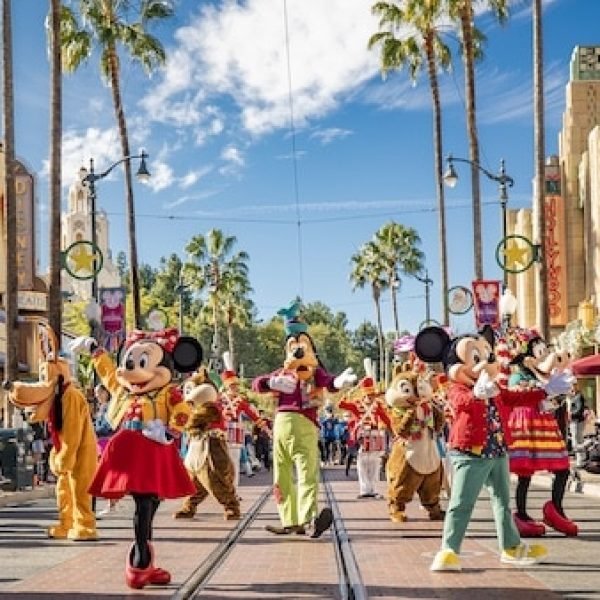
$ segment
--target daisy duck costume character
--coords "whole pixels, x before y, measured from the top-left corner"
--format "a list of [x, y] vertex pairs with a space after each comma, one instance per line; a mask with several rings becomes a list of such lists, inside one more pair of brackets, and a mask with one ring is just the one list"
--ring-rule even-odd
[[430, 380], [434, 374], [424, 369], [417, 371], [418, 366], [407, 362], [395, 366], [391, 383], [385, 394], [391, 417], [391, 428], [394, 436], [390, 454], [386, 467], [388, 486], [389, 511], [392, 522], [399, 523], [406, 521], [405, 506], [417, 493], [431, 520], [443, 520], [445, 514], [440, 507], [440, 494], [443, 468], [436, 441], [437, 434], [441, 431], [444, 421], [444, 413], [432, 402], [433, 390]]
[[[546, 398], [540, 402], [527, 402], [513, 405], [506, 419], [509, 441], [510, 471], [518, 476], [514, 520], [523, 537], [538, 537], [545, 534], [544, 524], [568, 536], [577, 536], [579, 527], [565, 515], [562, 504], [569, 474], [569, 458], [565, 441], [566, 421], [565, 395], [555, 395], [552, 399]], [[562, 376], [566, 386], [556, 392], [568, 393], [574, 380], [567, 368], [568, 364], [563, 353], [550, 350], [546, 342], [534, 331], [521, 329], [514, 332], [523, 345], [511, 362], [517, 368], [508, 378], [508, 389], [535, 389], [546, 386], [553, 377]], [[539, 471], [549, 471], [554, 474], [551, 499], [543, 505], [543, 524], [529, 516], [527, 509], [528, 491], [532, 475]], [[562, 432], [560, 426], [561, 416], [565, 426]], [[518, 344], [513, 344], [508, 346], [514, 348]]]
[[265, 430], [266, 426], [258, 411], [241, 392], [239, 379], [233, 367], [230, 352], [225, 352], [222, 357], [225, 368], [221, 375], [223, 390], [220, 395], [220, 402], [223, 416], [226, 425], [229, 453], [235, 469], [234, 480], [235, 487], [239, 487], [241, 450], [245, 443], [245, 430], [242, 420], [244, 415], [261, 429]]
[[189, 443], [184, 463], [195, 486], [196, 492], [185, 500], [183, 506], [172, 516], [176, 519], [190, 519], [194, 518], [198, 505], [211, 495], [224, 507], [224, 520], [236, 520], [240, 518], [240, 505], [234, 482], [234, 467], [229, 453], [226, 424], [224, 420], [216, 386], [211, 379], [206, 368], [202, 366], [184, 382], [183, 388], [185, 401], [192, 407], [192, 413], [186, 427]]
[[361, 379], [354, 394], [358, 397], [352, 398], [352, 394], [338, 402], [340, 408], [353, 414], [353, 429], [351, 436], [356, 442], [358, 451], [357, 458], [357, 471], [359, 486], [359, 499], [370, 498], [381, 498], [375, 489], [381, 466], [381, 458], [386, 449], [386, 438], [385, 429], [391, 429], [391, 424], [382, 399], [384, 395], [377, 390], [371, 359], [364, 359], [365, 377]]
[[426, 363], [442, 363], [450, 380], [447, 397], [453, 416], [448, 445], [449, 454], [453, 469], [453, 481], [449, 503], [445, 518], [441, 549], [436, 555], [430, 568], [433, 571], [461, 571], [459, 553], [475, 504], [484, 484], [489, 491], [501, 555], [501, 562], [525, 566], [539, 562], [546, 554], [546, 549], [539, 545], [528, 545], [522, 542], [511, 515], [509, 477], [507, 449], [498, 406], [498, 402], [522, 401], [527, 396], [539, 403], [547, 396], [543, 390], [513, 391], [499, 388], [495, 382], [498, 366], [493, 352], [494, 336], [492, 328], [486, 327], [477, 335], [463, 335], [452, 339], [442, 327], [426, 327], [415, 338], [415, 354]]
[[[277, 313], [285, 318], [286, 341], [284, 367], [272, 373], [257, 377], [253, 382], [253, 389], [260, 393], [273, 393], [278, 400], [273, 427], [274, 486], [281, 526], [268, 525], [266, 529], [273, 534], [306, 534], [306, 528], [312, 526], [311, 537], [318, 538], [332, 525], [333, 517], [331, 509], [325, 506], [317, 516], [317, 505], [320, 467], [318, 446], [319, 426], [317, 411], [323, 400], [324, 390], [334, 392], [352, 385], [356, 378], [349, 368], [338, 376], [328, 373], [319, 360], [313, 341], [307, 332], [307, 325], [298, 319], [299, 303], [295, 302]], [[294, 483], [294, 469], [298, 479]]]
[[70, 364], [63, 358], [58, 356], [58, 345], [54, 330], [40, 322], [38, 329], [41, 357], [39, 369], [39, 381], [34, 383], [5, 381], [3, 386], [8, 392], [8, 398], [17, 408], [32, 410], [30, 422], [46, 422], [51, 435], [52, 447], [49, 459], [49, 468], [56, 477], [56, 498], [59, 522], [49, 527], [47, 533], [49, 538], [82, 541], [97, 539], [96, 519], [92, 509], [92, 498], [88, 490], [97, 466], [96, 438], [87, 401], [82, 392], [71, 379]]
[[176, 328], [159, 331], [133, 330], [127, 337], [117, 365], [110, 356], [93, 338], [79, 337], [72, 342], [71, 349], [75, 352], [91, 352], [93, 366], [102, 383], [112, 394], [106, 418], [117, 433], [110, 438], [90, 487], [91, 495], [116, 500], [128, 494], [132, 496], [135, 504], [134, 525], [135, 540], [127, 554], [125, 564], [125, 581], [130, 588], [142, 588], [149, 584], [166, 585], [172, 577], [169, 572], [154, 565], [155, 556], [152, 541], [152, 523], [161, 499], [183, 497], [193, 493], [194, 489], [172, 437], [179, 434], [188, 421], [190, 408], [184, 401], [179, 387], [173, 380], [175, 372], [192, 372], [202, 360], [202, 348], [194, 338], [180, 337]]

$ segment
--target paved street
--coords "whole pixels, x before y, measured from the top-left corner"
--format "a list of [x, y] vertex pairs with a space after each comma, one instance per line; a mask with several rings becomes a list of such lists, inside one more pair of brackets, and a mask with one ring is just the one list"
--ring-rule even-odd
[[[579, 522], [583, 534], [570, 540], [553, 533], [545, 538], [550, 554], [547, 563], [523, 571], [500, 564], [488, 500], [481, 497], [465, 543], [462, 574], [429, 573], [428, 567], [439, 544], [441, 523], [431, 523], [415, 501], [410, 505], [409, 522], [396, 526], [388, 520], [385, 500], [356, 500], [357, 486], [354, 472], [348, 480], [339, 467], [326, 470], [370, 598], [421, 598], [538, 600], [555, 598], [600, 599], [600, 501], [596, 496], [569, 493], [565, 503], [569, 514]], [[131, 537], [131, 501], [123, 500], [117, 513], [99, 523], [101, 540], [95, 543], [57, 542], [44, 538], [44, 529], [54, 517], [53, 499], [40, 499], [0, 509], [0, 598], [30, 598], [34, 600], [95, 598], [170, 597], [235, 525], [222, 519], [221, 507], [209, 500], [193, 522], [175, 522], [170, 516], [177, 502], [163, 503], [156, 518], [155, 538], [159, 563], [172, 571], [173, 581], [169, 586], [148, 588], [141, 592], [130, 592], [123, 583], [123, 562]], [[274, 537], [264, 532], [264, 524], [276, 521], [274, 502], [269, 499], [256, 519], [197, 597], [206, 599], [231, 598], [340, 598], [340, 593], [331, 534], [319, 540]], [[242, 478], [243, 508], [247, 510], [270, 482], [268, 473], [260, 473], [252, 479]], [[538, 516], [550, 490], [537, 487], [531, 493], [532, 514]], [[386, 491], [381, 481], [380, 492]]]

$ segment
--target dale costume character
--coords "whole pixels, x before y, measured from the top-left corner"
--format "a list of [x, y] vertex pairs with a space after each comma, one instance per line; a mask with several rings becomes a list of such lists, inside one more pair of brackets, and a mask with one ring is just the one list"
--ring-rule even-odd
[[499, 369], [493, 352], [494, 336], [492, 329], [487, 326], [478, 335], [463, 335], [452, 339], [442, 327], [427, 327], [418, 334], [415, 341], [415, 354], [426, 363], [442, 363], [450, 381], [446, 396], [453, 416], [448, 445], [450, 458], [453, 468], [453, 480], [450, 499], [445, 518], [441, 549], [436, 555], [430, 568], [433, 571], [460, 571], [460, 550], [473, 510], [481, 489], [485, 485], [489, 491], [501, 555], [500, 561], [524, 567], [538, 562], [546, 555], [546, 549], [539, 545], [528, 545], [522, 542], [511, 515], [507, 448], [497, 402], [523, 401], [526, 396], [539, 403], [546, 395], [542, 389], [527, 391], [510, 391], [498, 387], [494, 380]]
[[357, 471], [359, 486], [359, 499], [370, 498], [380, 498], [375, 489], [379, 476], [382, 456], [386, 449], [386, 438], [385, 429], [391, 429], [391, 423], [382, 401], [383, 395], [377, 389], [371, 360], [367, 357], [364, 362], [366, 376], [359, 383], [356, 392], [343, 399], [339, 402], [339, 408], [350, 412], [353, 416], [353, 429], [352, 436], [357, 445]]
[[242, 420], [244, 415], [262, 430], [266, 426], [258, 411], [240, 391], [240, 382], [234, 369], [229, 352], [224, 352], [223, 359], [225, 370], [220, 374], [223, 388], [219, 398], [223, 416], [226, 425], [227, 439], [230, 456], [234, 466], [234, 484], [237, 489], [239, 485], [241, 451], [245, 443], [245, 430]]
[[[562, 504], [569, 475], [569, 458], [565, 441], [566, 425], [566, 396], [558, 395], [551, 399], [546, 398], [540, 402], [512, 405], [507, 421], [509, 442], [510, 470], [517, 475], [515, 524], [523, 537], [538, 537], [545, 534], [545, 524], [568, 536], [577, 536], [578, 525], [566, 517]], [[547, 386], [552, 373], [563, 372], [571, 383], [563, 353], [550, 350], [545, 341], [533, 331], [529, 333], [524, 349], [513, 358], [512, 364], [517, 366], [517, 370], [511, 374], [508, 380], [508, 389], [527, 389]], [[549, 471], [554, 474], [551, 499], [543, 505], [543, 524], [529, 517], [527, 509], [528, 492], [532, 474], [539, 471]], [[560, 427], [561, 416], [565, 425], [563, 432]]]
[[196, 491], [181, 460], [173, 438], [179, 436], [189, 418], [190, 408], [184, 401], [178, 385], [173, 381], [175, 372], [186, 373], [193, 371], [202, 360], [202, 347], [193, 337], [179, 337], [177, 329], [171, 328], [160, 331], [133, 330], [127, 337], [117, 365], [110, 356], [93, 338], [81, 337], [72, 342], [72, 351], [91, 351], [93, 366], [101, 382], [112, 394], [106, 417], [110, 424], [117, 431], [110, 439], [103, 453], [90, 489], [92, 495], [109, 499], [118, 499], [129, 493], [135, 502], [134, 526], [135, 540], [127, 554], [125, 566], [125, 581], [130, 588], [142, 588], [149, 584], [166, 585], [172, 577], [169, 572], [155, 566], [154, 548], [152, 544], [152, 522], [161, 500], [188, 496]]
[[172, 515], [176, 519], [193, 519], [198, 507], [210, 494], [224, 507], [224, 520], [236, 520], [240, 518], [240, 505], [234, 481], [234, 466], [231, 459], [227, 442], [226, 425], [224, 420], [216, 386], [211, 379], [206, 367], [202, 366], [185, 381], [183, 387], [184, 398], [191, 408], [191, 415], [186, 427], [189, 442], [184, 462], [195, 487], [195, 493], [186, 499], [180, 509]]
[[18, 408], [32, 411], [30, 421], [34, 423], [46, 421], [51, 435], [52, 447], [49, 459], [49, 468], [56, 477], [56, 494], [59, 522], [46, 530], [48, 537], [56, 539], [70, 539], [76, 541], [97, 540], [96, 518], [92, 510], [92, 497], [88, 490], [97, 466], [96, 438], [87, 399], [72, 380], [70, 366], [64, 358], [58, 356], [58, 345], [54, 330], [40, 322], [38, 329], [41, 357], [39, 368], [39, 381], [34, 383], [19, 382], [4, 382], [4, 387], [8, 392], [9, 400]]
[[443, 469], [436, 438], [444, 423], [444, 413], [432, 402], [433, 388], [430, 381], [434, 373], [424, 370], [418, 373], [409, 362], [395, 365], [391, 383], [385, 394], [391, 417], [391, 428], [394, 436], [390, 454], [386, 467], [388, 486], [388, 496], [389, 512], [392, 522], [399, 523], [406, 521], [405, 506], [417, 493], [431, 520], [443, 520], [445, 514], [440, 507], [440, 497]]
[[[328, 373], [320, 362], [313, 341], [307, 332], [307, 325], [298, 319], [299, 304], [295, 302], [277, 313], [285, 318], [286, 341], [284, 367], [269, 374], [257, 377], [253, 382], [253, 390], [260, 393], [273, 393], [278, 400], [273, 427], [274, 486], [281, 526], [268, 525], [265, 529], [274, 534], [306, 534], [306, 527], [312, 527], [311, 537], [317, 538], [332, 525], [333, 517], [331, 509], [325, 506], [317, 516], [317, 506], [320, 466], [318, 448], [319, 426], [317, 411], [323, 400], [324, 390], [334, 392], [353, 384], [357, 377], [348, 369], [338, 376]], [[295, 466], [297, 481], [293, 482]]]

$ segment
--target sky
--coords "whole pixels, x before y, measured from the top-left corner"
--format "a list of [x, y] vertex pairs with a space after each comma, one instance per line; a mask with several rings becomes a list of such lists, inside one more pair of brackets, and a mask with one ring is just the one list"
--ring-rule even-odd
[[[404, 69], [381, 78], [378, 50], [367, 51], [367, 39], [379, 29], [368, 0], [255, 0], [235, 1], [175, 0], [176, 17], [152, 30], [167, 50], [167, 64], [148, 78], [135, 62], [122, 58], [122, 88], [132, 153], [144, 148], [149, 155], [150, 183], [134, 185], [139, 262], [158, 267], [160, 259], [174, 253], [186, 260], [185, 246], [193, 236], [217, 228], [237, 239], [235, 249], [249, 253], [249, 274], [259, 318], [268, 319], [298, 294], [304, 302], [320, 301], [347, 315], [350, 328], [375, 319], [370, 290], [353, 290], [349, 278], [351, 257], [385, 223], [393, 220], [418, 230], [431, 280], [431, 318], [441, 320], [441, 289], [433, 158], [431, 101], [425, 73], [413, 85]], [[516, 185], [509, 190], [508, 208], [530, 207], [534, 172], [531, 1], [514, 0], [509, 22], [501, 27], [480, 7], [476, 22], [487, 37], [484, 60], [476, 66], [478, 127], [482, 166], [497, 174], [502, 158]], [[49, 69], [44, 26], [48, 2], [20, 0], [12, 2], [17, 156], [36, 176], [38, 260], [43, 271], [48, 262]], [[64, 77], [63, 164], [64, 199], [80, 168], [93, 159], [99, 173], [121, 157], [110, 89], [100, 80], [97, 55], [78, 71]], [[543, 6], [546, 126], [546, 154], [557, 154], [571, 54], [576, 45], [599, 45], [600, 0], [545, 0]], [[471, 284], [473, 277], [473, 245], [470, 179], [467, 165], [456, 164], [460, 182], [446, 192], [450, 286]], [[451, 74], [440, 73], [443, 120], [443, 153], [468, 158], [462, 63], [456, 55]], [[109, 215], [111, 252], [127, 251], [123, 171], [119, 168], [97, 184], [98, 207]], [[502, 279], [493, 255], [501, 234], [501, 213], [496, 183], [481, 176], [484, 277]], [[401, 328], [415, 332], [425, 317], [425, 285], [404, 276], [398, 295]], [[473, 311], [450, 321], [456, 332], [474, 328]], [[389, 294], [383, 295], [383, 328], [391, 332], [393, 323]]]

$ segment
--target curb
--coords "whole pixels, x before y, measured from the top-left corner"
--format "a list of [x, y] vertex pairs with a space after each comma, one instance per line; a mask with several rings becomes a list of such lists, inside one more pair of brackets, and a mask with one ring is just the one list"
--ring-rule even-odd
[[0, 508], [18, 506], [29, 502], [35, 500], [47, 498], [51, 498], [55, 496], [55, 484], [51, 484], [38, 487], [34, 489], [11, 492], [0, 493]]

